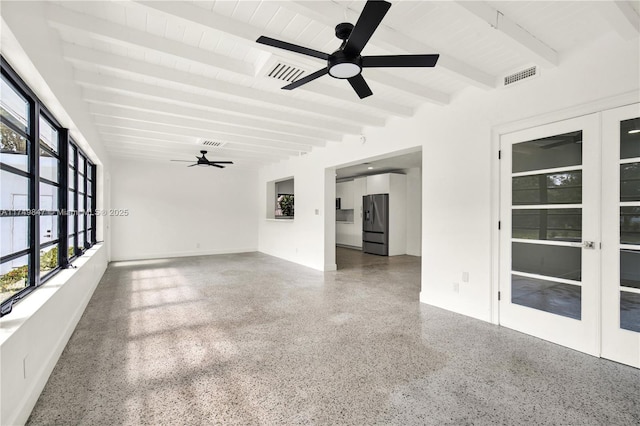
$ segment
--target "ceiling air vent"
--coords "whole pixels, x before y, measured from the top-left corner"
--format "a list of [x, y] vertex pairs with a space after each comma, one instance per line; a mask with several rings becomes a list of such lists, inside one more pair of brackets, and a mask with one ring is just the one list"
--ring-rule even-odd
[[538, 70], [537, 66], [532, 66], [530, 67], [511, 74], [504, 77], [504, 86], [508, 86], [518, 82], [538, 76]]
[[225, 142], [216, 141], [205, 139], [200, 139], [199, 141], [201, 145], [209, 147], [221, 147], [225, 145], [227, 143]]
[[267, 74], [268, 77], [280, 80], [289, 82], [293, 82], [300, 78], [305, 72], [305, 70], [295, 66], [287, 64], [281, 61], [277, 61], [271, 68]]

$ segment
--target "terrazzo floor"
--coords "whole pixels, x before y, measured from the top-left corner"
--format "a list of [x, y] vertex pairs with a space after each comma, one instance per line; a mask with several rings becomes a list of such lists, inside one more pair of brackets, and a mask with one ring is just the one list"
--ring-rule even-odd
[[380, 257], [338, 248], [338, 272], [322, 273], [259, 253], [238, 254], [110, 264], [28, 420], [29, 425], [314, 425], [446, 425], [489, 424], [640, 425], [640, 370], [590, 356], [490, 324], [419, 303], [420, 259], [412, 256]]

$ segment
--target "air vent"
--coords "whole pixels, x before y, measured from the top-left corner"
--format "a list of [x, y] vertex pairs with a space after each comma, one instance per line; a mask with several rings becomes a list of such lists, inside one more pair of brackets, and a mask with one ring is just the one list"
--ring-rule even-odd
[[305, 70], [295, 66], [287, 64], [281, 61], [279, 61], [267, 72], [267, 76], [271, 78], [289, 82], [293, 82], [302, 77], [305, 72]]
[[221, 147], [225, 145], [227, 143], [225, 142], [216, 141], [205, 139], [200, 139], [199, 142], [201, 145], [209, 147]]
[[504, 77], [504, 86], [508, 86], [526, 79], [530, 79], [538, 75], [538, 70], [537, 66], [533, 66], [511, 74]]

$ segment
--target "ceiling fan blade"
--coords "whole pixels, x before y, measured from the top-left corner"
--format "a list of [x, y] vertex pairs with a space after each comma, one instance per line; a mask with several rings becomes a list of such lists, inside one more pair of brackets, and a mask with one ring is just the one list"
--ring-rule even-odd
[[210, 161], [211, 164], [233, 164], [233, 162], [231, 161]]
[[287, 90], [291, 90], [310, 82], [328, 73], [328, 68], [324, 68], [320, 70], [308, 75], [307, 76], [296, 81], [282, 88], [282, 89]]
[[377, 28], [392, 4], [385, 1], [375, 1], [369, 0], [365, 5], [360, 17], [355, 25], [343, 50], [346, 55], [355, 56], [359, 55]]
[[225, 168], [225, 166], [218, 165], [216, 164], [210, 163], [209, 165], [214, 167], [221, 168]]
[[188, 167], [193, 167], [199, 165], [197, 164], [198, 163], [187, 166]]
[[434, 67], [438, 60], [440, 54], [425, 54], [421, 55], [394, 55], [370, 56], [362, 57], [362, 68], [373, 67]]
[[188, 162], [192, 163], [194, 161], [190, 160], [171, 160], [169, 161], [178, 162]]
[[355, 91], [361, 99], [369, 96], [373, 94], [371, 90], [361, 74], [356, 76], [348, 79], [349, 82]]
[[329, 56], [328, 54], [322, 52], [297, 45], [279, 40], [264, 36], [260, 36], [256, 41], [256, 42], [278, 48], [314, 57], [321, 59], [327, 60]]

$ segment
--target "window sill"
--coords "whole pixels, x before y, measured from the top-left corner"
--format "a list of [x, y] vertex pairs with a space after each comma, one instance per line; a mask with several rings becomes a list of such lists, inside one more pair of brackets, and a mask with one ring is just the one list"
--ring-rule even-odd
[[14, 305], [11, 312], [0, 319], [0, 347], [36, 313], [64, 286], [67, 281], [77, 273], [97, 253], [103, 248], [103, 243], [98, 243], [89, 249], [81, 256], [74, 259], [72, 264], [75, 268], [62, 269], [59, 272], [33, 291], [25, 298]]

